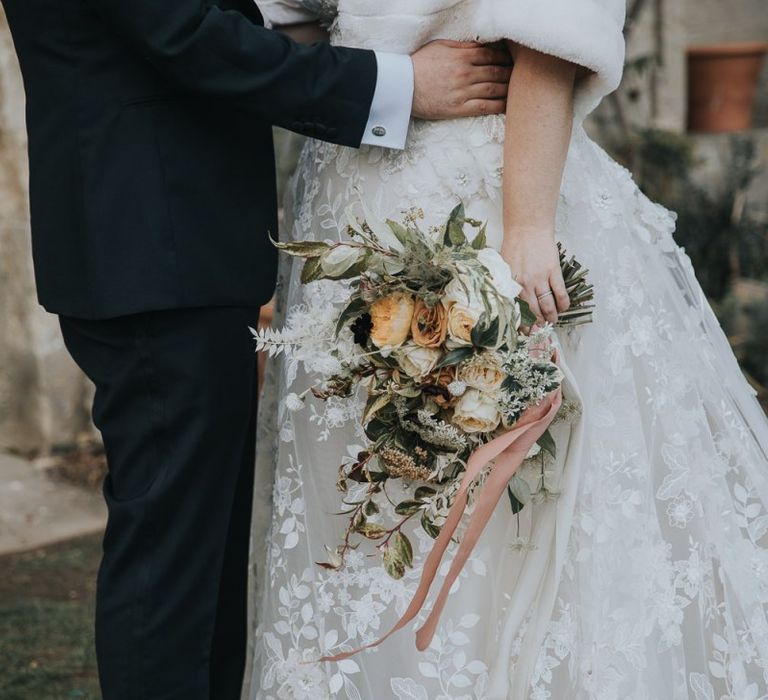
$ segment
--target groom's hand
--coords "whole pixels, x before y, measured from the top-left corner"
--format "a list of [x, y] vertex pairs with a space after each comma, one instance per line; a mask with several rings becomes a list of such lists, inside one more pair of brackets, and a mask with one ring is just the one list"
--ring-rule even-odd
[[485, 46], [475, 43], [465, 43], [443, 40], [438, 40], [427, 44], [412, 55], [414, 70], [414, 94], [412, 115], [417, 118], [432, 120], [457, 118], [504, 113], [506, 106], [506, 100], [512, 68], [512, 60], [507, 48]]

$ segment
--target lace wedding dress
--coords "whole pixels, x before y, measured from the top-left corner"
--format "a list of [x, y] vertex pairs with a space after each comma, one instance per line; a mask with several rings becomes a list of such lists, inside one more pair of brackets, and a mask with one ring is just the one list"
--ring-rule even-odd
[[[404, 630], [377, 649], [338, 663], [316, 663], [318, 657], [358, 647], [386, 633], [406, 608], [433, 540], [414, 526], [415, 566], [398, 582], [389, 577], [371, 551], [357, 550], [340, 572], [317, 567], [344, 529], [335, 482], [340, 459], [363, 441], [356, 428], [360, 407], [357, 402], [316, 404], [290, 414], [283, 401], [290, 391], [307, 388], [320, 360], [308, 349], [301, 361], [271, 363], [261, 416], [254, 539], [256, 592], [251, 699], [545, 700], [759, 700], [768, 694], [768, 425], [695, 278], [689, 260], [673, 240], [674, 215], [643, 197], [629, 174], [586, 136], [580, 120], [616, 82], [620, 68], [621, 17], [591, 0], [464, 0], [343, 0], [332, 29], [334, 43], [409, 53], [431, 38], [525, 38], [536, 11], [504, 14], [510, 7], [553, 6], [548, 22], [566, 7], [575, 12], [580, 2], [593, 24], [538, 29], [543, 49], [575, 60], [594, 45], [593, 76], [578, 90], [576, 118], [557, 215], [557, 238], [590, 269], [598, 303], [593, 324], [558, 334], [571, 394], [581, 404], [581, 413], [557, 428], [558, 460], [547, 469], [550, 491], [560, 495], [525, 509], [520, 524], [502, 502], [453, 591], [430, 649], [417, 653], [411, 631]], [[382, 218], [420, 207], [429, 224], [438, 224], [461, 199], [472, 218], [489, 221], [490, 242], [500, 244], [503, 118], [489, 117], [438, 123], [414, 122], [404, 153], [365, 147], [358, 151], [314, 141], [306, 144], [288, 196], [283, 237], [305, 240], [338, 236], [346, 206], [361, 198]], [[298, 308], [309, 336], [344, 294], [330, 284], [300, 285], [297, 266], [284, 259], [280, 277], [278, 325], [288, 310]], [[599, 29], [609, 15], [612, 36]]]

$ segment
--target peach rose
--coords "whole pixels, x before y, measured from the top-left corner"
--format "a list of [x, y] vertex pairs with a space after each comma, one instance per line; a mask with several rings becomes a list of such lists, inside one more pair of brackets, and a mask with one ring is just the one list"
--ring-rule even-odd
[[411, 323], [411, 332], [415, 343], [421, 347], [434, 348], [440, 347], [446, 341], [448, 324], [447, 319], [447, 309], [440, 303], [430, 308], [421, 298], [416, 298], [414, 314]]
[[500, 359], [495, 353], [485, 352], [476, 356], [461, 366], [458, 372], [458, 379], [470, 387], [489, 393], [495, 392], [500, 386], [505, 377], [505, 373], [502, 367]]
[[403, 344], [408, 337], [411, 327], [415, 303], [412, 295], [401, 292], [397, 292], [388, 296], [378, 299], [371, 305], [370, 312], [372, 322], [371, 339], [378, 348], [397, 347]]
[[471, 334], [480, 317], [481, 312], [460, 305], [456, 303], [452, 303], [448, 310], [448, 332], [453, 345], [460, 346], [468, 346], [472, 345]]

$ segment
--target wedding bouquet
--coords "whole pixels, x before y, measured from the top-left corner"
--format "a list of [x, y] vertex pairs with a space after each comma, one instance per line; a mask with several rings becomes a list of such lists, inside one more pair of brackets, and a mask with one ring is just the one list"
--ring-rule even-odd
[[[315, 386], [287, 398], [288, 409], [300, 410], [309, 394], [322, 401], [351, 399], [364, 391], [365, 403], [360, 420], [368, 445], [341, 463], [337, 487], [344, 496], [341, 512], [348, 520], [343, 542], [335, 547], [327, 547], [329, 558], [319, 565], [332, 570], [343, 567], [347, 553], [365, 539], [375, 541], [389, 575], [399, 579], [412, 564], [413, 548], [402, 527], [416, 517], [428, 535], [436, 539], [460, 488], [469, 459], [475, 450], [513, 428], [526, 411], [557, 390], [563, 379], [550, 346], [551, 326], [538, 327], [507, 264], [496, 251], [486, 245], [486, 226], [467, 217], [460, 204], [438, 235], [420, 230], [421, 211], [409, 212], [404, 222], [379, 221], [367, 211], [360, 221], [349, 211], [347, 236], [337, 241], [274, 242], [281, 251], [305, 260], [300, 280], [306, 285], [324, 279], [344, 286], [345, 303], [334, 311], [324, 338], [312, 334], [313, 353], [324, 353], [330, 360]], [[561, 262], [572, 305], [560, 323], [581, 324], [590, 320], [592, 293], [584, 268], [561, 252]], [[253, 330], [258, 350], [291, 355], [311, 340], [298, 332], [289, 315], [286, 329]], [[507, 488], [513, 512], [518, 513], [532, 498], [530, 483], [515, 473]], [[544, 432], [535, 448], [554, 454], [555, 444], [548, 432]], [[476, 229], [474, 237], [467, 237], [467, 226]]]

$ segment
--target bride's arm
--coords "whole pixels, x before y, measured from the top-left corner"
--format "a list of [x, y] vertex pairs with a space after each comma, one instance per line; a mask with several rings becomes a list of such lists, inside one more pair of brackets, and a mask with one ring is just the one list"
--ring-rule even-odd
[[558, 312], [567, 310], [569, 302], [562, 276], [554, 235], [555, 217], [563, 171], [572, 131], [574, 112], [574, 88], [578, 67], [562, 59], [523, 47], [512, 47], [515, 58], [507, 102], [503, 189], [504, 219], [504, 238], [502, 253], [519, 283], [524, 287], [523, 295], [537, 316], [553, 323], [557, 321]]

